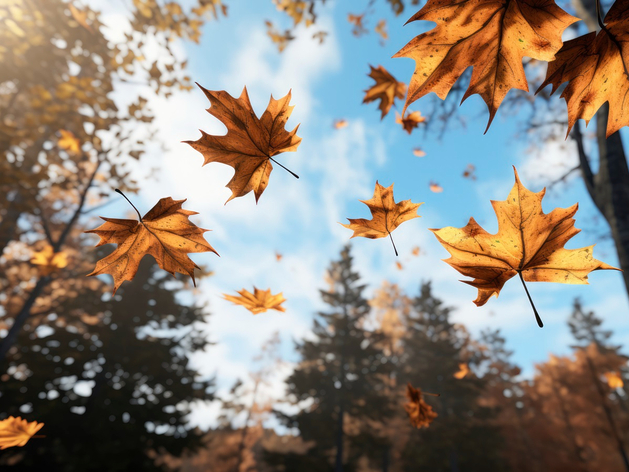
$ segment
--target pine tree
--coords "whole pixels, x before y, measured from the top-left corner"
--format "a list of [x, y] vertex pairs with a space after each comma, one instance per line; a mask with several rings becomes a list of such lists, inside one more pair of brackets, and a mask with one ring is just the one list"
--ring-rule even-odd
[[[200, 434], [187, 426], [191, 403], [212, 399], [212, 381], [204, 380], [189, 366], [189, 355], [209, 346], [205, 334], [195, 329], [195, 323], [202, 321], [204, 314], [201, 308], [182, 304], [178, 296], [183, 286], [149, 260], [145, 260], [133, 281], [123, 285], [113, 297], [89, 290], [81, 290], [73, 299], [46, 317], [46, 323], [26, 326], [19, 340], [19, 349], [11, 355], [8, 371], [3, 377], [0, 407], [3, 417], [20, 415], [46, 424], [41, 432], [46, 438], [30, 440], [26, 447], [4, 452], [3, 461], [17, 462], [6, 470], [83, 472], [96, 471], [158, 471], [167, 469], [155, 461], [157, 454], [168, 453], [178, 456], [185, 449], [194, 449], [199, 443]], [[84, 320], [77, 329], [76, 319]]]
[[601, 327], [603, 320], [597, 316], [593, 311], [585, 312], [580, 300], [576, 298], [573, 305], [573, 311], [568, 321], [569, 328], [573, 336], [579, 345], [583, 347], [593, 343], [602, 348], [611, 348], [608, 344], [609, 339], [612, 335], [612, 331], [602, 329]]
[[289, 426], [298, 428], [302, 439], [307, 442], [312, 440], [313, 446], [304, 456], [293, 454], [280, 457], [276, 454], [267, 456], [267, 461], [277, 466], [279, 470], [329, 471], [344, 472], [356, 470], [359, 460], [372, 453], [374, 445], [379, 445], [380, 440], [369, 427], [369, 422], [382, 420], [390, 411], [385, 393], [387, 376], [389, 367], [382, 351], [378, 346], [380, 341], [377, 334], [364, 327], [371, 309], [362, 294], [365, 287], [359, 283], [359, 274], [353, 271], [349, 245], [341, 251], [341, 259], [332, 263], [328, 271], [329, 289], [321, 291], [322, 300], [331, 307], [327, 312], [319, 313], [313, 324], [313, 339], [302, 340], [297, 346], [301, 361], [287, 381], [288, 394], [298, 403], [306, 401], [309, 405], [293, 416], [284, 418], [285, 423]]
[[[438, 398], [432, 397], [425, 399], [439, 415], [427, 428], [414, 431], [406, 445], [402, 459], [404, 472], [423, 470], [450, 472], [503, 471], [508, 469], [501, 456], [502, 443], [498, 429], [491, 421], [496, 413], [490, 408], [479, 405], [479, 399], [488, 382], [473, 373], [474, 364], [478, 362], [474, 347], [469, 335], [462, 326], [453, 324], [449, 319], [452, 308], [444, 306], [442, 301], [433, 296], [430, 283], [422, 283], [419, 296], [414, 299], [413, 308], [406, 323], [407, 332], [403, 342], [403, 354], [400, 364], [399, 384], [404, 385], [408, 382], [424, 391], [441, 394]], [[463, 378], [455, 378], [454, 374], [460, 371], [460, 363], [467, 363], [472, 371]]]

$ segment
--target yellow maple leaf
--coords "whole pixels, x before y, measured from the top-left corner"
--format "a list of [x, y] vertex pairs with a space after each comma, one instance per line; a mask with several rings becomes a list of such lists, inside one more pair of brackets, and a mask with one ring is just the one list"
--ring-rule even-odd
[[404, 118], [396, 112], [396, 123], [401, 124], [405, 131], [411, 134], [414, 129], [418, 127], [420, 123], [424, 123], [426, 121], [426, 117], [422, 116], [420, 111], [416, 111], [407, 114]]
[[284, 128], [294, 106], [289, 106], [291, 92], [277, 101], [272, 96], [266, 110], [260, 119], [254, 113], [245, 87], [240, 97], [236, 99], [224, 91], [210, 91], [197, 84], [210, 101], [211, 107], [206, 111], [224, 123], [228, 130], [226, 135], [220, 136], [210, 135], [202, 131], [202, 137], [196, 141], [184, 141], [205, 156], [203, 165], [213, 162], [218, 162], [234, 167], [234, 175], [227, 185], [232, 194], [226, 203], [235, 198], [253, 191], [257, 201], [267, 186], [272, 169], [272, 161], [285, 168], [272, 158], [280, 153], [296, 151], [302, 139], [296, 135], [299, 125], [289, 132]]
[[348, 219], [350, 223], [341, 225], [354, 231], [352, 238], [359, 236], [371, 239], [375, 239], [389, 236], [393, 245], [396, 255], [398, 254], [392, 239], [391, 232], [395, 230], [400, 224], [411, 219], [419, 217], [417, 210], [423, 203], [413, 204], [410, 199], [395, 203], [393, 193], [393, 183], [390, 187], [385, 188], [376, 181], [374, 193], [373, 197], [369, 200], [359, 200], [368, 206], [373, 218], [369, 220], [363, 218], [357, 219]]
[[40, 266], [39, 269], [42, 275], [46, 276], [59, 269], [67, 267], [68, 261], [67, 255], [64, 251], [55, 252], [52, 246], [48, 245], [41, 251], [35, 252], [33, 253], [30, 261], [32, 264]]
[[[472, 217], [464, 228], [447, 227], [440, 229], [431, 229], [439, 241], [452, 256], [445, 261], [462, 274], [475, 279], [463, 282], [478, 288], [478, 295], [474, 303], [478, 306], [484, 305], [492, 295], [498, 295], [506, 281], [517, 275], [524, 281], [535, 282], [556, 282], [574, 284], [587, 284], [588, 275], [591, 271], [605, 269], [618, 269], [593, 258], [593, 245], [578, 249], [564, 249], [565, 243], [580, 231], [574, 227], [574, 215], [578, 208], [578, 203], [566, 209], [557, 208], [548, 214], [543, 213], [541, 203], [546, 189], [534, 194], [523, 186], [514, 167], [515, 183], [506, 201], [491, 201], [497, 217], [499, 228], [496, 234], [487, 233]], [[536, 312], [538, 324], [543, 325]]]
[[428, 0], [425, 6], [416, 13], [407, 23], [419, 20], [436, 22], [435, 28], [414, 38], [393, 57], [407, 57], [416, 61], [416, 68], [411, 80], [404, 110], [412, 103], [430, 92], [434, 92], [443, 100], [463, 72], [469, 67], [473, 67], [471, 79], [463, 100], [474, 94], [479, 94], [487, 104], [490, 114], [488, 128], [508, 91], [513, 88], [528, 91], [528, 86], [522, 62], [525, 56], [549, 62], [562, 45], [561, 37], [564, 29], [578, 20], [559, 8], [553, 0], [530, 2], [522, 0], [499, 0], [491, 3], [474, 0]]
[[0, 421], [0, 450], [12, 447], [21, 447], [25, 445], [44, 425], [44, 423], [39, 423], [35, 421], [29, 422], [22, 418], [10, 416], [10, 417], [4, 420]]
[[57, 143], [60, 148], [75, 154], [80, 152], [80, 143], [79, 139], [75, 137], [73, 133], [69, 131], [61, 129], [59, 132], [61, 136]]
[[162, 199], [146, 214], [138, 220], [108, 218], [100, 217], [106, 222], [96, 229], [85, 232], [97, 234], [101, 238], [96, 247], [106, 244], [117, 244], [118, 246], [112, 253], [97, 262], [95, 270], [87, 276], [93, 276], [106, 273], [111, 274], [114, 280], [114, 294], [123, 282], [132, 280], [137, 272], [141, 259], [148, 254], [154, 257], [159, 267], [174, 275], [175, 272], [189, 275], [195, 283], [194, 269], [199, 267], [188, 257], [187, 253], [213, 252], [218, 255], [212, 246], [202, 236], [207, 230], [198, 227], [189, 220], [189, 216], [197, 214], [197, 212], [182, 209], [182, 205], [186, 200], [175, 200], [168, 197]]
[[285, 312], [285, 308], [279, 305], [286, 301], [281, 292], [273, 296], [270, 289], [264, 290], [259, 290], [254, 285], [254, 294], [244, 289], [237, 291], [238, 296], [223, 294], [223, 298], [235, 304], [244, 306], [255, 315], [266, 311], [272, 309], [282, 312]]

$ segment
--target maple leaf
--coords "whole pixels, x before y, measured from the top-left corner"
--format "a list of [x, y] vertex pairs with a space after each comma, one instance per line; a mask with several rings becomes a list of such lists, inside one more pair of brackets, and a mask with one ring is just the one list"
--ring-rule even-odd
[[72, 3], [69, 3], [68, 6], [72, 16], [77, 23], [89, 32], [93, 34], [93, 30], [86, 20], [87, 20], [88, 10], [80, 10], [75, 7]]
[[401, 124], [404, 129], [410, 134], [412, 133], [413, 129], [418, 128], [419, 124], [426, 121], [425, 117], [421, 116], [421, 112], [416, 111], [408, 114], [403, 118], [396, 111], [396, 123]]
[[[203, 165], [213, 162], [219, 162], [233, 167], [235, 171], [227, 186], [233, 193], [226, 202], [254, 191], [256, 203], [267, 186], [272, 168], [271, 161], [288, 170], [272, 158], [281, 153], [295, 151], [301, 142], [301, 138], [296, 135], [299, 125], [289, 132], [284, 128], [294, 106], [289, 106], [291, 92], [279, 100], [275, 100], [272, 95], [266, 110], [260, 119], [254, 113], [245, 87], [240, 97], [236, 99], [224, 91], [210, 91], [197, 84], [210, 101], [211, 106], [207, 111], [225, 124], [228, 130], [226, 135], [220, 136], [209, 135], [201, 130], [202, 136], [198, 141], [184, 141], [205, 156]], [[291, 172], [297, 179], [297, 175]]]
[[10, 417], [4, 420], [0, 421], [0, 450], [6, 449], [10, 447], [20, 447], [25, 445], [44, 425], [44, 423], [39, 423], [35, 421], [29, 422], [22, 418], [10, 416]]
[[457, 379], [461, 379], [468, 375], [470, 372], [469, 368], [467, 364], [468, 363], [459, 363], [459, 371], [458, 371], [452, 375]]
[[375, 80], [375, 84], [365, 92], [365, 96], [362, 103], [368, 103], [376, 100], [380, 100], [379, 107], [381, 111], [381, 120], [388, 114], [395, 98], [403, 99], [406, 92], [406, 84], [397, 81], [386, 69], [381, 66], [375, 68], [370, 65], [370, 72], [368, 76]]
[[61, 129], [59, 132], [61, 136], [57, 143], [60, 148], [75, 154], [80, 152], [80, 143], [79, 139], [75, 137], [73, 133], [69, 131]]
[[348, 126], [348, 124], [347, 120], [343, 119], [338, 119], [333, 122], [333, 127], [336, 129], [340, 129], [344, 128]]
[[376, 181], [374, 193], [373, 197], [369, 200], [359, 200], [368, 206], [372, 215], [372, 220], [362, 219], [348, 219], [350, 223], [341, 225], [354, 231], [350, 239], [359, 236], [374, 239], [390, 236], [396, 255], [398, 255], [391, 234], [401, 223], [411, 219], [418, 218], [417, 210], [423, 203], [414, 204], [409, 200], [405, 200], [395, 204], [393, 193], [393, 183], [390, 187], [385, 188]]
[[64, 251], [54, 252], [53, 246], [47, 245], [42, 251], [34, 252], [30, 261], [32, 264], [40, 266], [39, 269], [41, 275], [46, 276], [59, 269], [67, 267], [68, 262], [67, 255]]
[[511, 88], [529, 91], [522, 63], [524, 56], [549, 62], [562, 45], [561, 37], [565, 28], [578, 20], [559, 8], [553, 0], [498, 0], [494, 2], [479, 0], [429, 0], [407, 23], [419, 20], [436, 22], [435, 28], [414, 38], [393, 57], [407, 57], [415, 60], [416, 68], [411, 80], [404, 110], [412, 103], [430, 92], [434, 92], [443, 100], [461, 75], [469, 66], [473, 66], [471, 80], [462, 101], [474, 94], [480, 94], [489, 109], [488, 129], [501, 103]]
[[417, 157], [422, 157], [426, 156], [426, 152], [424, 151], [420, 148], [414, 148], [413, 150], [413, 154]]
[[396, 268], [399, 270], [403, 270], [403, 266], [400, 262], [396, 261]]
[[106, 244], [117, 244], [118, 246], [112, 253], [97, 262], [95, 270], [87, 276], [93, 276], [106, 273], [111, 274], [114, 280], [114, 294], [123, 282], [132, 280], [137, 272], [141, 259], [148, 254], [152, 255], [161, 268], [174, 275], [176, 272], [189, 275], [195, 284], [194, 269], [199, 267], [188, 257], [188, 253], [212, 252], [219, 255], [202, 236], [207, 230], [198, 227], [189, 220], [189, 216], [199, 213], [182, 209], [182, 205], [186, 200], [173, 200], [170, 196], [159, 200], [157, 204], [146, 214], [138, 220], [100, 217], [106, 222], [96, 229], [85, 232], [97, 234], [101, 238], [96, 247]]
[[439, 193], [443, 192], [443, 187], [438, 184], [438, 183], [431, 181], [429, 184], [429, 189], [434, 193]]
[[612, 389], [622, 388], [624, 385], [624, 383], [621, 376], [619, 372], [605, 372], [604, 375], [606, 379], [608, 386]]
[[382, 20], [379, 20], [374, 30], [381, 38], [381, 44], [385, 45], [384, 44], [384, 41], [388, 40], [389, 38], [386, 28], [387, 24], [385, 19], [380, 19]]
[[419, 256], [420, 252], [420, 247], [418, 246], [414, 246], [411, 252], [413, 256]]
[[463, 171], [463, 176], [464, 178], [468, 178], [472, 180], [476, 180], [475, 170], [475, 166], [472, 164], [468, 164], [464, 172]]
[[290, 42], [295, 39], [290, 30], [285, 30], [284, 33], [280, 33], [270, 20], [265, 22], [267, 29], [267, 36], [277, 45], [279, 53], [283, 52], [283, 51]]
[[245, 289], [238, 291], [239, 296], [223, 294], [223, 298], [235, 304], [243, 306], [253, 313], [253, 315], [265, 312], [270, 309], [273, 309], [281, 312], [285, 312], [285, 308], [280, 306], [285, 300], [281, 292], [273, 296], [270, 289], [264, 290], [259, 290], [254, 285], [254, 292], [253, 294]]
[[609, 103], [609, 114], [606, 132], [607, 137], [629, 123], [629, 4], [625, 1], [616, 1], [609, 10], [603, 21], [602, 28], [598, 33], [592, 32], [566, 42], [556, 55], [555, 60], [549, 63], [546, 78], [536, 93], [547, 85], [552, 83], [552, 95], [563, 82], [569, 82], [560, 96], [567, 102], [568, 116], [568, 134], [578, 119], [582, 118], [588, 123], [605, 101]]
[[408, 382], [407, 387], [406, 395], [409, 401], [404, 406], [405, 409], [410, 419], [411, 424], [415, 427], [419, 429], [423, 427], [428, 427], [430, 423], [439, 415], [433, 411], [432, 407], [424, 401], [421, 389], [415, 388]]
[[[447, 249], [451, 256], [446, 262], [465, 276], [474, 277], [474, 281], [463, 281], [479, 289], [475, 303], [478, 307], [484, 305], [492, 295], [498, 295], [506, 281], [518, 274], [523, 282], [556, 282], [574, 284], [587, 284], [588, 275], [591, 271], [605, 269], [617, 269], [593, 258], [593, 245], [578, 249], [564, 249], [565, 243], [580, 231], [574, 227], [574, 215], [578, 208], [578, 203], [566, 209], [557, 208], [548, 214], [543, 213], [541, 203], [546, 189], [534, 194], [523, 186], [514, 166], [515, 183], [506, 201], [491, 201], [497, 217], [499, 228], [496, 234], [487, 233], [472, 217], [464, 228], [447, 227], [442, 229], [431, 229], [441, 244]], [[534, 308], [538, 325], [544, 326]]]
[[277, 252], [275, 253], [276, 261], [279, 262], [282, 260], [283, 256], [281, 253]]
[[364, 18], [364, 14], [357, 15], [349, 13], [348, 16], [348, 22], [353, 25], [352, 34], [357, 37], [359, 37], [364, 34], [368, 33], [368, 31], [365, 27], [363, 23]]

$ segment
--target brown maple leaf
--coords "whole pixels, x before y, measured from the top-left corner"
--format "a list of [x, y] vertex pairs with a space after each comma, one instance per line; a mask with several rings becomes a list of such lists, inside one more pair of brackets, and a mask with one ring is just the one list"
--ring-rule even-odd
[[256, 203], [267, 186], [272, 168], [271, 160], [285, 169], [287, 169], [272, 158], [280, 153], [296, 151], [302, 139], [296, 135], [299, 124], [290, 132], [284, 129], [294, 106], [289, 106], [291, 92], [277, 101], [272, 96], [266, 110], [260, 119], [254, 113], [245, 87], [240, 97], [236, 99], [224, 91], [210, 91], [197, 84], [210, 101], [211, 105], [207, 111], [222, 122], [227, 128], [227, 134], [222, 136], [214, 136], [201, 131], [202, 137], [196, 141], [184, 141], [205, 156], [203, 165], [213, 162], [219, 162], [234, 167], [234, 175], [227, 185], [232, 194], [226, 203], [233, 199], [254, 191]]
[[433, 411], [432, 407], [424, 401], [421, 389], [415, 388], [409, 383], [407, 385], [406, 395], [409, 401], [404, 406], [405, 409], [410, 419], [412, 425], [417, 428], [428, 427], [430, 423], [439, 415]]
[[407, 57], [415, 60], [416, 68], [411, 80], [404, 110], [412, 103], [430, 92], [434, 92], [443, 100], [461, 75], [469, 66], [474, 66], [469, 86], [462, 100], [474, 94], [479, 94], [487, 104], [489, 111], [488, 129], [501, 103], [511, 88], [529, 91], [522, 62], [524, 56], [549, 62], [562, 45], [561, 35], [566, 27], [578, 20], [559, 8], [553, 0], [499, 0], [492, 2], [477, 0], [429, 0], [407, 23], [419, 20], [436, 22], [435, 28], [414, 38], [393, 57]]
[[[541, 202], [546, 189], [534, 194], [523, 186], [514, 167], [515, 183], [506, 201], [491, 201], [497, 217], [499, 228], [496, 234], [487, 233], [472, 217], [464, 228], [447, 227], [442, 229], [431, 229], [439, 241], [452, 256], [445, 261], [465, 276], [473, 277], [474, 281], [463, 281], [479, 289], [475, 303], [478, 307], [484, 305], [492, 295], [497, 296], [507, 280], [518, 274], [522, 281], [539, 282], [556, 282], [574, 284], [587, 284], [588, 275], [591, 271], [605, 269], [617, 269], [593, 258], [593, 246], [577, 249], [564, 249], [565, 243], [580, 231], [574, 227], [574, 215], [578, 208], [578, 203], [566, 209], [557, 208], [548, 214], [543, 214]], [[538, 324], [542, 326], [541, 320], [535, 311]]]
[[404, 129], [410, 134], [412, 133], [413, 129], [417, 128], [420, 123], [424, 123], [427, 117], [421, 116], [421, 112], [416, 111], [407, 114], [403, 119], [396, 111], [396, 123], [401, 124]]
[[44, 425], [44, 423], [39, 423], [35, 421], [30, 422], [20, 417], [15, 417], [11, 416], [4, 420], [0, 421], [0, 450], [6, 449], [10, 447], [23, 447]]
[[235, 304], [244, 306], [255, 315], [266, 311], [272, 309], [282, 312], [287, 311], [280, 305], [285, 301], [286, 301], [281, 292], [273, 296], [270, 289], [264, 290], [259, 290], [254, 285], [254, 292], [253, 294], [245, 289], [238, 291], [239, 296], [223, 294], [223, 298]]
[[71, 3], [69, 3], [68, 6], [72, 16], [77, 23], [89, 32], [93, 34], [93, 30], [87, 22], [87, 17], [88, 13], [87, 9], [83, 10], [78, 9]]
[[398, 255], [391, 234], [400, 224], [408, 220], [419, 217], [417, 210], [422, 203], [414, 204], [408, 199], [395, 204], [393, 193], [393, 183], [390, 187], [385, 188], [376, 181], [374, 193], [373, 197], [369, 200], [359, 200], [368, 206], [372, 215], [372, 220], [362, 219], [348, 219], [350, 223], [341, 225], [354, 231], [352, 238], [359, 236], [374, 239], [390, 236], [396, 255]]
[[403, 99], [406, 92], [406, 84], [397, 81], [386, 69], [381, 66], [375, 68], [370, 65], [370, 72], [368, 76], [375, 80], [375, 84], [365, 92], [365, 96], [362, 103], [368, 103], [376, 100], [380, 100], [379, 107], [381, 111], [381, 120], [389, 112], [391, 107], [394, 103], [395, 98]]
[[364, 14], [357, 15], [349, 13], [348, 16], [348, 22], [353, 25], [352, 34], [357, 37], [359, 37], [365, 34], [369, 32], [365, 27], [363, 22], [364, 20]]
[[475, 166], [472, 164], [468, 164], [464, 172], [463, 171], [463, 176], [464, 178], [468, 178], [472, 180], [476, 180], [475, 170], [476, 170]]
[[584, 119], [587, 124], [604, 103], [609, 102], [609, 114], [606, 132], [607, 137], [625, 126], [629, 125], [629, 2], [616, 1], [609, 10], [603, 21], [602, 29], [598, 33], [592, 32], [566, 42], [556, 56], [555, 60], [549, 63], [546, 78], [536, 93], [547, 85], [552, 84], [552, 95], [563, 82], [569, 82], [560, 97], [566, 100], [568, 111], [568, 134], [578, 119]]
[[162, 199], [146, 214], [138, 220], [100, 217], [106, 222], [96, 229], [85, 232], [97, 234], [101, 238], [96, 247], [106, 244], [117, 244], [118, 246], [112, 253], [97, 262], [95, 270], [87, 276], [93, 276], [106, 273], [111, 274], [114, 280], [114, 294], [123, 282], [132, 280], [137, 272], [141, 259], [148, 254], [154, 257], [159, 267], [174, 275], [176, 272], [189, 275], [195, 284], [194, 269], [199, 267], [188, 257], [188, 253], [212, 252], [219, 255], [202, 236], [207, 230], [198, 227], [189, 220], [189, 216], [197, 214], [197, 212], [182, 209], [182, 205], [186, 200], [175, 200], [168, 197]]
[[381, 43], [384, 44], [384, 41], [388, 40], [389, 38], [388, 34], [386, 30], [387, 24], [385, 19], [380, 19], [382, 20], [379, 20], [374, 30], [381, 38]]

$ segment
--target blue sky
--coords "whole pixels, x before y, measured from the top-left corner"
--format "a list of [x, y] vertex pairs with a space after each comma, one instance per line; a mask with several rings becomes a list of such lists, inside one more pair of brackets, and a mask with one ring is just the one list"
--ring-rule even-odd
[[[566, 354], [572, 341], [566, 323], [574, 298], [580, 296], [588, 309], [594, 309], [616, 333], [614, 342], [629, 343], [629, 306], [620, 274], [613, 271], [594, 271], [587, 286], [541, 283], [528, 285], [546, 327], [538, 329], [521, 284], [515, 279], [508, 282], [498, 298], [479, 308], [472, 303], [477, 290], [458, 281], [463, 277], [442, 261], [449, 256], [428, 228], [465, 225], [471, 215], [490, 233], [498, 230], [490, 200], [504, 200], [513, 184], [513, 165], [517, 166], [524, 185], [535, 192], [577, 163], [572, 147], [562, 151], [560, 142], [544, 145], [538, 153], [528, 151], [528, 143], [515, 137], [522, 128], [522, 118], [499, 111], [488, 133], [483, 135], [489, 114], [479, 96], [470, 97], [457, 111], [468, 125], [447, 131], [441, 141], [434, 133], [417, 130], [410, 136], [395, 122], [394, 109], [382, 122], [376, 103], [361, 105], [365, 90], [370, 86], [369, 65], [386, 67], [398, 80], [408, 82], [415, 65], [411, 59], [390, 59], [393, 54], [419, 33], [430, 28], [430, 23], [402, 26], [412, 11], [395, 18], [384, 1], [379, 2], [367, 25], [372, 31], [378, 18], [386, 18], [390, 38], [383, 46], [374, 31], [360, 39], [352, 36], [347, 13], [359, 13], [364, 2], [329, 2], [320, 10], [319, 27], [297, 30], [297, 39], [280, 55], [265, 33], [265, 18], [287, 27], [288, 21], [269, 0], [229, 1], [229, 17], [206, 25], [200, 45], [174, 44], [182, 58], [188, 56], [191, 78], [210, 90], [224, 90], [237, 97], [246, 84], [255, 112], [261, 116], [272, 93], [277, 99], [292, 89], [293, 112], [287, 129], [301, 123], [298, 134], [304, 139], [296, 152], [279, 155], [278, 160], [302, 177], [298, 181], [275, 165], [269, 185], [256, 206], [253, 193], [224, 205], [231, 192], [225, 187], [234, 170], [217, 163], [202, 167], [203, 157], [181, 141], [198, 139], [200, 128], [211, 134], [223, 134], [226, 128], [204, 110], [210, 105], [200, 90], [178, 93], [169, 99], [151, 98], [159, 134], [169, 148], [165, 153], [156, 146], [143, 158], [144, 166], [160, 168], [157, 181], [146, 181], [139, 195], [132, 197], [142, 213], [148, 211], [160, 197], [189, 198], [184, 207], [199, 212], [194, 222], [213, 231], [205, 235], [222, 257], [209, 254], [192, 255], [197, 263], [209, 266], [216, 274], [200, 283], [196, 301], [205, 305], [211, 315], [205, 328], [217, 344], [193, 359], [204, 375], [216, 374], [221, 392], [247, 371], [261, 344], [278, 329], [283, 340], [282, 351], [288, 360], [296, 361], [292, 340], [308, 335], [314, 313], [324, 308], [317, 290], [325, 287], [324, 271], [352, 234], [338, 223], [351, 218], [369, 217], [368, 208], [357, 200], [371, 198], [376, 180], [386, 186], [395, 183], [395, 198], [423, 202], [417, 219], [404, 223], [393, 233], [400, 255], [396, 260], [389, 241], [356, 238], [352, 241], [356, 267], [369, 285], [367, 296], [385, 280], [397, 283], [414, 296], [422, 280], [433, 280], [434, 294], [456, 308], [454, 318], [475, 334], [485, 327], [501, 328], [525, 376], [531, 376], [535, 363], [547, 360], [549, 352]], [[576, 248], [596, 243], [595, 257], [613, 265], [618, 261], [611, 242], [592, 240], [602, 230], [592, 222], [595, 211], [577, 173], [564, 185], [554, 187], [544, 200], [544, 211], [580, 203], [575, 226], [595, 230], [578, 234], [566, 246]], [[285, 294], [287, 313], [268, 312], [257, 316], [220, 298], [242, 288], [252, 290], [253, 285]], [[214, 423], [217, 407], [198, 407], [190, 422], [205, 427]], [[113, 36], [124, 27], [114, 6], [102, 6]], [[281, 377], [291, 370], [289, 365], [280, 370], [265, 394], [282, 397]], [[128, 210], [125, 202], [107, 207], [105, 216], [122, 217]], [[426, 113], [435, 97], [432, 93], [409, 107]], [[462, 174], [468, 164], [476, 166], [477, 181], [462, 178]], [[329, 34], [323, 46], [309, 36], [321, 28]], [[342, 130], [332, 129], [334, 119], [345, 118], [350, 125]], [[437, 194], [428, 190], [431, 179], [445, 189]], [[421, 147], [428, 154], [420, 159], [412, 154], [413, 147]], [[422, 248], [420, 258], [409, 255], [414, 245]], [[122, 104], [127, 97], [123, 90], [118, 98]], [[403, 263], [403, 271], [396, 268], [395, 261]], [[275, 251], [284, 255], [277, 263]]]

